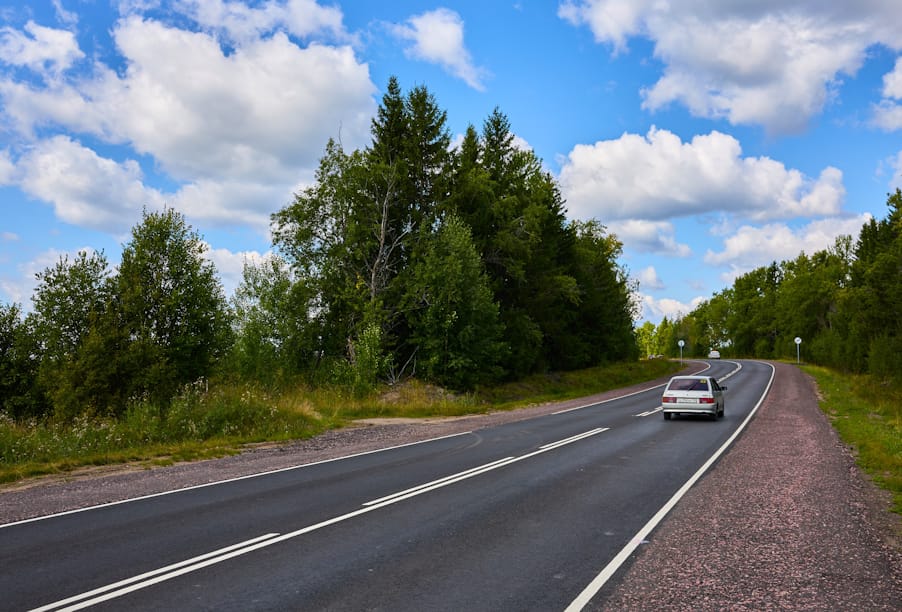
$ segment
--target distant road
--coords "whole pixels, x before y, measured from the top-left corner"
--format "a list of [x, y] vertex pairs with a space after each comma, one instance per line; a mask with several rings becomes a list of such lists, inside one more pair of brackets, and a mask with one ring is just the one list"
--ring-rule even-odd
[[3, 610], [72, 610], [90, 607], [112, 610], [561, 610], [581, 607], [617, 568], [617, 560], [632, 551], [673, 501], [737, 432], [770, 386], [773, 367], [759, 362], [712, 361], [709, 373], [726, 378], [726, 415], [715, 423], [700, 417], [665, 421], [658, 410], [661, 387], [569, 411], [381, 451], [69, 514], [0, 526], [0, 588]]

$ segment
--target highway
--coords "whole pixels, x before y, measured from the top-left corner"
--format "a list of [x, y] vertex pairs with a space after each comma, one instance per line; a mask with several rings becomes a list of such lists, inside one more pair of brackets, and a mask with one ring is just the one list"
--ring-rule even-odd
[[661, 387], [568, 411], [438, 439], [82, 511], [0, 526], [0, 608], [7, 610], [509, 610], [578, 610], [592, 599], [679, 498], [728, 446], [770, 389], [774, 368], [759, 361], [711, 361], [709, 371], [727, 386], [724, 418], [683, 417], [666, 422], [659, 411]]

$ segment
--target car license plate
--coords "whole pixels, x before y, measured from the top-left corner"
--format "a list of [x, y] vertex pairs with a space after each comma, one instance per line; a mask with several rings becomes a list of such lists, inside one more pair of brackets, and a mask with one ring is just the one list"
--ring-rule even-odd
[[678, 398], [677, 403], [690, 404], [697, 404], [697, 400], [693, 398]]

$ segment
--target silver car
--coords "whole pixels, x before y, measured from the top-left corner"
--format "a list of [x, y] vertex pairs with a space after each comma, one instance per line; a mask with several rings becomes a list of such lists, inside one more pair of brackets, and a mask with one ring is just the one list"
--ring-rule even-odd
[[728, 388], [720, 386], [716, 379], [711, 376], [697, 375], [693, 376], [676, 376], [671, 379], [664, 390], [662, 398], [662, 411], [665, 419], [670, 420], [673, 414], [701, 414], [708, 415], [713, 421], [724, 415], [724, 391]]

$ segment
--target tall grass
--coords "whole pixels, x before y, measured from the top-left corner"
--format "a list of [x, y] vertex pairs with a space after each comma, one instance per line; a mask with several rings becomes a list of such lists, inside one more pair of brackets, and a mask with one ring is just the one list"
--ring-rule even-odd
[[813, 366], [804, 366], [803, 370], [814, 377], [822, 395], [821, 407], [830, 418], [841, 439], [854, 449], [857, 463], [878, 485], [888, 490], [892, 494], [894, 512], [902, 514], [902, 390], [897, 386], [868, 375], [855, 375], [841, 374], [825, 368]]
[[0, 413], [0, 482], [14, 481], [31, 476], [67, 471], [78, 467], [128, 462], [163, 463], [221, 456], [239, 451], [244, 444], [268, 441], [276, 442], [310, 437], [330, 428], [342, 427], [357, 419], [380, 417], [424, 417], [455, 416], [516, 408], [522, 405], [579, 397], [664, 376], [679, 368], [678, 364], [661, 360], [609, 365], [576, 372], [531, 377], [526, 380], [459, 395], [416, 381], [364, 394], [351, 388], [336, 386], [315, 388], [302, 384], [274, 391], [227, 381], [189, 385], [164, 410], [145, 399], [135, 400], [121, 419], [82, 416], [66, 423], [54, 420], [17, 422]]

